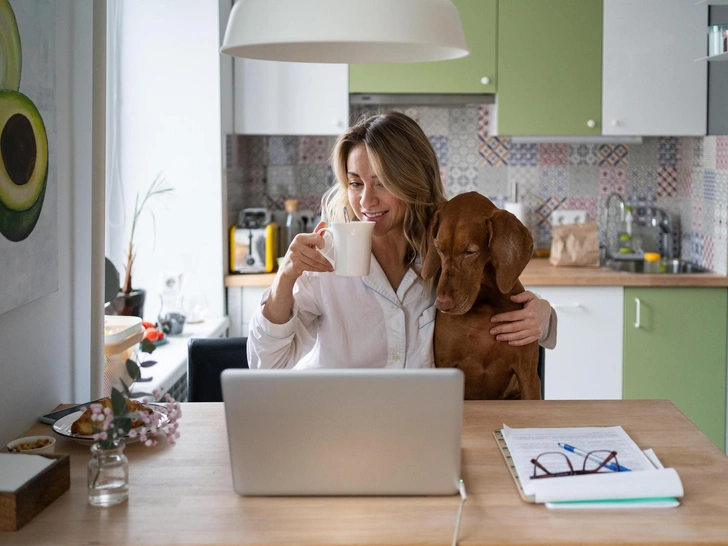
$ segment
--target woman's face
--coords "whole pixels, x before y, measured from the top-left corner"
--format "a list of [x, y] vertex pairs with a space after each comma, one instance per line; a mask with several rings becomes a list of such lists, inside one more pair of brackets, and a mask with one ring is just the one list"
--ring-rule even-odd
[[376, 222], [374, 229], [374, 236], [380, 236], [390, 232], [396, 228], [400, 233], [403, 222], [405, 209], [403, 202], [388, 191], [379, 180], [371, 168], [365, 144], [359, 144], [351, 149], [347, 160], [348, 198], [354, 212], [359, 220]]

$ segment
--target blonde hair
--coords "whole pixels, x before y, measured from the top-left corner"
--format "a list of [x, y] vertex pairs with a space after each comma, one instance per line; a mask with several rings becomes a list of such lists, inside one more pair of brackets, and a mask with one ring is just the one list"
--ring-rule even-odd
[[364, 143], [372, 169], [385, 188], [405, 205], [403, 233], [408, 244], [407, 263], [413, 266], [417, 258], [425, 254], [426, 246], [427, 225], [437, 205], [446, 200], [444, 194], [437, 157], [430, 141], [416, 122], [404, 114], [393, 110], [385, 113], [362, 118], [338, 138], [333, 151], [331, 162], [337, 181], [323, 196], [322, 209], [327, 222], [344, 220], [343, 209], [347, 207], [350, 217], [354, 218], [348, 196], [347, 160], [350, 152], [355, 146]]

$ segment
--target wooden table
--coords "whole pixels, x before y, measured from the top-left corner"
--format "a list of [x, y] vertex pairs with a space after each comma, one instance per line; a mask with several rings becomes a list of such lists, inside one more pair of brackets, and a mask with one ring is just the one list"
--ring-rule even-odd
[[[668, 401], [526, 401], [522, 402], [466, 402], [463, 444], [463, 476], [469, 496], [464, 508], [460, 537], [461, 545], [488, 544], [728, 544], [728, 458]], [[85, 476], [90, 449], [60, 437], [56, 451], [71, 453], [71, 489], [18, 532], [0, 533], [0, 544], [261, 544], [405, 544], [448, 545], [451, 541], [460, 497], [334, 498], [244, 498], [233, 493], [222, 404], [183, 404], [180, 440], [176, 446], [159, 445], [149, 449], [134, 443], [125, 449], [130, 462], [130, 500], [107, 510], [87, 505]], [[513, 427], [622, 425], [641, 448], [652, 447], [665, 465], [677, 469], [686, 493], [679, 508], [624, 511], [548, 511], [544, 506], [522, 503], [491, 434], [505, 423]], [[31, 432], [47, 432], [49, 426], [38, 424]]]

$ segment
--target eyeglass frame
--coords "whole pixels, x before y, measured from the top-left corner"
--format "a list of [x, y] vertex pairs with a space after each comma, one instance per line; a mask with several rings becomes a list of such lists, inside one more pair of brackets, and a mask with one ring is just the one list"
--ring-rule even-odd
[[[618, 464], [617, 451], [611, 450], [594, 450], [587, 453], [584, 459], [582, 470], [574, 470], [573, 466], [570, 459], [565, 453], [559, 452], [544, 452], [531, 459], [531, 463], [535, 466], [531, 479], [537, 479], [557, 477], [562, 477], [578, 475], [596, 474], [614, 459], [616, 467], [616, 472], [620, 472], [622, 467]], [[537, 460], [544, 455], [556, 455], [563, 456], [567, 463], [569, 470], [555, 473], [552, 473]], [[590, 456], [597, 453], [609, 453], [594, 470], [586, 470], [587, 461], [590, 460]], [[541, 475], [535, 474], [539, 468], [546, 474]]]

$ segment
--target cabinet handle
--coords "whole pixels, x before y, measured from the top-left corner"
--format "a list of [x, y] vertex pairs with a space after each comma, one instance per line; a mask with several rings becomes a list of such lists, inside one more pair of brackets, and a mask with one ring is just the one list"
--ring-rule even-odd
[[578, 309], [582, 309], [583, 307], [581, 304], [577, 303], [573, 303], [569, 304], [555, 304], [551, 306], [556, 310]]
[[619, 126], [619, 121], [617, 119], [613, 119], [611, 122], [611, 124], [614, 128], [615, 127]]
[[490, 78], [486, 76], [487, 77], [482, 77], [481, 80], [480, 80], [483, 85], [489, 85], [490, 83]]
[[634, 327], [639, 329], [640, 328], [640, 324], [641, 318], [640, 320], [641, 312], [641, 301], [639, 298], [635, 298], [636, 310], [636, 320], [634, 326]]
[[592, 128], [596, 127], [596, 123], [595, 121], [590, 119], [590, 120], [587, 121], [587, 127]]

